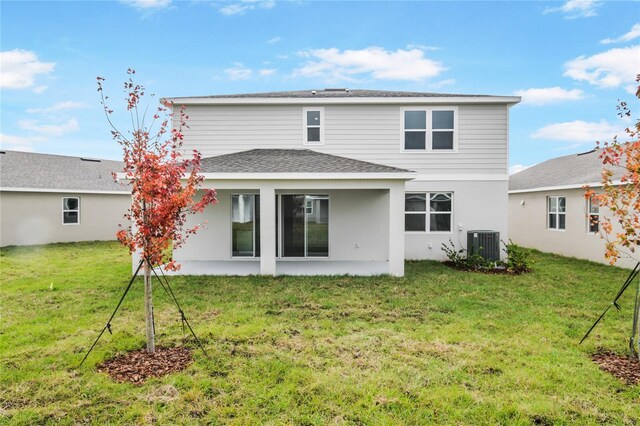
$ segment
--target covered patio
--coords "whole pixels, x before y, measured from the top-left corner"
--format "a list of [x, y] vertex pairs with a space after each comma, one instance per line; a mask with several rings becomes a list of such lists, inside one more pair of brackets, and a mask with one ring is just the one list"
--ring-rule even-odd
[[191, 275], [382, 275], [404, 276], [404, 183], [414, 177], [414, 172], [306, 150], [249, 150], [248, 151], [203, 159], [201, 164], [206, 186], [217, 190], [218, 204], [207, 208], [203, 213], [192, 217], [190, 225], [206, 222], [206, 227], [190, 238], [182, 248], [174, 252], [174, 257], [182, 266], [178, 274]]

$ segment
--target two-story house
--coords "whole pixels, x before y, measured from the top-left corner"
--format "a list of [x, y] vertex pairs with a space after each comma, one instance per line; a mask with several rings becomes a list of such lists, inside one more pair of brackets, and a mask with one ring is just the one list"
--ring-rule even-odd
[[466, 230], [491, 229], [507, 239], [509, 108], [521, 99], [509, 96], [459, 95], [365, 90], [327, 89], [317, 90], [231, 95], [168, 98], [176, 107], [184, 105], [189, 117], [183, 150], [188, 154], [193, 148], [201, 152], [205, 186], [217, 189], [219, 202], [191, 220], [195, 223], [207, 222], [207, 226], [173, 254], [185, 274], [379, 274], [404, 275], [404, 259], [444, 259], [441, 245], [450, 239], [459, 247], [466, 248]]

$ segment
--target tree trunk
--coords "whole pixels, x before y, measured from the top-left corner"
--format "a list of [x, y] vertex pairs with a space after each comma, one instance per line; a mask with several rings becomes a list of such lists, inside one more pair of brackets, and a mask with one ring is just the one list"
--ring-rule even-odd
[[638, 277], [638, 282], [636, 290], [633, 321], [632, 333], [629, 344], [630, 354], [631, 357], [636, 356], [640, 361], [640, 277]]
[[152, 288], [151, 275], [151, 271], [149, 263], [145, 261], [144, 264], [144, 288], [145, 310], [146, 333], [147, 347], [147, 351], [152, 354], [155, 354], [155, 334], [153, 316]]

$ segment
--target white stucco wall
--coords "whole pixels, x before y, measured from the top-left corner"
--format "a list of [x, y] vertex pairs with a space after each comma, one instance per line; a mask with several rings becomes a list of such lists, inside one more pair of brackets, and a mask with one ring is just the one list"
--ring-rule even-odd
[[[453, 192], [453, 208], [452, 231], [435, 233], [427, 232], [405, 232], [406, 259], [417, 259], [446, 260], [446, 256], [441, 248], [443, 243], [447, 244], [450, 238], [458, 248], [467, 249], [467, 231], [474, 230], [490, 230], [499, 232], [501, 240], [505, 241], [509, 240], [507, 211], [508, 197], [507, 193], [508, 182], [503, 180], [493, 181], [426, 181], [414, 180], [406, 183], [406, 192]], [[504, 253], [501, 246], [501, 256], [504, 257]]]
[[[389, 243], [388, 229], [389, 215], [389, 192], [382, 189], [334, 189], [328, 190], [317, 188], [301, 190], [276, 190], [280, 194], [304, 194], [329, 195], [329, 260], [366, 261], [388, 261]], [[206, 226], [188, 240], [184, 246], [173, 253], [176, 261], [195, 260], [231, 260], [231, 195], [241, 193], [259, 193], [258, 189], [243, 189], [241, 190], [217, 190], [218, 203], [212, 206], [208, 206], [202, 214], [189, 217], [188, 227], [206, 221]]]
[[[537, 249], [543, 251], [604, 263], [609, 263], [604, 259], [605, 243], [598, 235], [588, 232], [586, 215], [587, 205], [582, 188], [562, 190], [533, 192], [525, 193], [514, 193], [509, 195], [509, 226], [511, 237], [515, 243], [523, 246]], [[566, 230], [547, 229], [547, 196], [561, 196], [566, 197]], [[617, 266], [630, 268], [635, 265], [636, 261], [628, 259], [622, 259], [618, 261]], [[606, 209], [601, 209], [601, 214], [607, 214]]]
[[[101, 194], [22, 192], [0, 191], [0, 246], [43, 244], [59, 242], [91, 241], [96, 240], [114, 240], [118, 224], [125, 222], [123, 216], [130, 205], [130, 194]], [[63, 197], [80, 197], [80, 225], [62, 225], [62, 201]]]

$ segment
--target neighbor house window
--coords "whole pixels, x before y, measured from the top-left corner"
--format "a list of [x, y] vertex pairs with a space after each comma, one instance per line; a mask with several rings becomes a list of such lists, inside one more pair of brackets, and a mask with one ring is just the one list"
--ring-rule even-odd
[[587, 219], [587, 228], [589, 233], [597, 233], [599, 230], [599, 206], [597, 203], [597, 201], [590, 197], [587, 201], [588, 212]]
[[451, 232], [452, 226], [452, 192], [434, 192], [432, 193], [409, 193], [405, 195], [405, 231], [422, 232]]
[[547, 205], [548, 227], [549, 229], [564, 230], [566, 225], [565, 214], [566, 216], [566, 198], [558, 196], [551, 196], [546, 200], [548, 200]]
[[450, 151], [455, 149], [456, 129], [456, 110], [452, 108], [429, 108], [427, 109], [409, 109], [403, 110], [403, 128], [404, 150], [411, 151]]
[[304, 144], [324, 144], [324, 132], [323, 128], [324, 116], [323, 118], [324, 108], [303, 108], [304, 122]]
[[232, 195], [232, 257], [260, 257], [260, 196], [252, 194], [239, 194], [237, 195]]
[[62, 209], [63, 223], [64, 225], [79, 224], [80, 215], [79, 198], [77, 197], [63, 197], [62, 202]]

